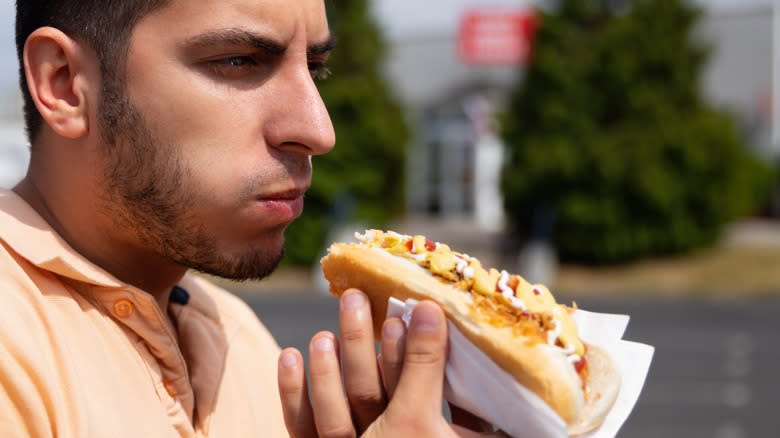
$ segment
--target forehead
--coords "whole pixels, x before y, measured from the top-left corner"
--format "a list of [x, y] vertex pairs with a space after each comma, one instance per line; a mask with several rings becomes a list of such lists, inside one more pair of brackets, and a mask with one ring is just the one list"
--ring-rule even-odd
[[169, 36], [174, 32], [176, 37], [185, 38], [222, 28], [240, 28], [260, 33], [279, 41], [289, 41], [303, 32], [307, 42], [319, 42], [328, 38], [329, 32], [325, 9], [324, 0], [172, 0], [164, 7], [153, 12], [141, 20], [136, 27], [153, 33], [161, 32]]

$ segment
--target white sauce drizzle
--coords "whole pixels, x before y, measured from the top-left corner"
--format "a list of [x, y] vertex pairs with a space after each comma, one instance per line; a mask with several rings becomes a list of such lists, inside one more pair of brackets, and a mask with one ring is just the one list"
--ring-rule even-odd
[[458, 274], [462, 274], [464, 270], [468, 267], [468, 262], [462, 258], [457, 256], [453, 255], [456, 265], [456, 271]]
[[408, 257], [418, 262], [424, 262], [426, 259], [427, 258], [427, 254], [418, 254], [410, 253], [406, 255], [408, 256]]
[[455, 256], [456, 266], [456, 271], [461, 274], [464, 279], [472, 279], [474, 276], [474, 269], [469, 266], [469, 262], [473, 259], [467, 254], [461, 254], [460, 257]]
[[509, 298], [513, 306], [518, 309], [523, 311], [527, 310], [527, 308], [522, 300], [516, 297], [513, 296], [509, 297]]
[[507, 283], [509, 279], [509, 275], [506, 270], [502, 270], [499, 277], [497, 285], [498, 285], [499, 289], [505, 297], [509, 298], [514, 296], [514, 291], [509, 287]]
[[575, 354], [576, 348], [572, 345], [566, 348], [560, 347], [556, 345], [556, 342], [562, 332], [563, 327], [559, 320], [553, 318], [553, 329], [548, 332], [548, 344], [552, 346], [561, 350], [561, 351], [567, 358], [572, 364], [576, 364], [581, 358], [579, 355]]
[[581, 356], [575, 354], [575, 347], [572, 345], [566, 348], [560, 347], [555, 344], [562, 331], [562, 325], [559, 321], [554, 319], [553, 322], [553, 330], [548, 332], [548, 344], [554, 347], [559, 349], [566, 356], [568, 360], [571, 364], [575, 364], [581, 360]]
[[508, 286], [509, 275], [506, 270], [502, 270], [497, 284], [503, 296], [509, 299], [513, 306], [514, 307], [521, 310], [527, 310], [524, 302], [515, 296], [515, 291]]

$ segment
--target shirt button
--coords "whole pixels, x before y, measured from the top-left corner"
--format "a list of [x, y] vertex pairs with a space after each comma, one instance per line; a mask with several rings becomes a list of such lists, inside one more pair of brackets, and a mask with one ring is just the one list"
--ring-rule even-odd
[[126, 299], [118, 299], [114, 304], [114, 311], [117, 316], [121, 318], [126, 318], [132, 315], [134, 308], [132, 302]]
[[174, 384], [169, 380], [165, 380], [164, 379], [163, 384], [166, 390], [171, 397], [175, 397], [177, 392], [176, 393], [176, 388]]

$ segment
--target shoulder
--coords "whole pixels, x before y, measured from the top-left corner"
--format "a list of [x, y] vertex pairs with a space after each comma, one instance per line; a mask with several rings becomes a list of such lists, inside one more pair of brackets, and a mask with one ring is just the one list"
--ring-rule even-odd
[[34, 272], [37, 268], [8, 248], [4, 242], [0, 239], [0, 292], [0, 327], [8, 327], [13, 331], [22, 330], [27, 324], [20, 326], [25, 320], [33, 320], [35, 315], [39, 316], [42, 305], [42, 298], [34, 277], [49, 277], [44, 273]]
[[[56, 342], [50, 329], [50, 319], [47, 313], [45, 303], [30, 273], [32, 267], [11, 250], [0, 239], [0, 412], [9, 414], [19, 407], [24, 406], [29, 411], [43, 410], [44, 393], [53, 389], [47, 383], [53, 375], [51, 371], [53, 353]], [[0, 414], [0, 424], [10, 419]]]

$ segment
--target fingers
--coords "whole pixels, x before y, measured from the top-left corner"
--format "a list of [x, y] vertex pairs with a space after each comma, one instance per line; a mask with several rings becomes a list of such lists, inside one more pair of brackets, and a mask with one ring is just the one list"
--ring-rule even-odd
[[352, 289], [345, 292], [341, 298], [339, 323], [340, 327], [341, 362], [344, 378], [344, 385], [354, 421], [360, 431], [364, 430], [381, 414], [385, 407], [386, 401], [380, 374], [377, 364], [370, 304], [365, 295], [360, 291]]
[[389, 318], [384, 323], [382, 329], [382, 337], [380, 345], [380, 363], [383, 380], [388, 399], [392, 399], [396, 387], [402, 370], [406, 332], [406, 327], [402, 320], [398, 318]]
[[391, 404], [403, 406], [416, 410], [417, 415], [430, 416], [429, 418], [441, 417], [442, 390], [444, 370], [447, 352], [447, 331], [446, 320], [440, 307], [435, 303], [428, 301], [418, 303], [413, 312], [406, 338], [403, 368]]
[[300, 353], [294, 348], [284, 349], [278, 360], [278, 383], [283, 413], [285, 424], [291, 437], [299, 438], [316, 436], [315, 427], [311, 405], [309, 401], [304, 364]]
[[314, 421], [318, 437], [352, 437], [356, 436], [348, 404], [342, 388], [341, 377], [338, 355], [338, 344], [335, 336], [328, 332], [320, 332], [313, 337], [309, 349], [311, 390], [310, 390]]

